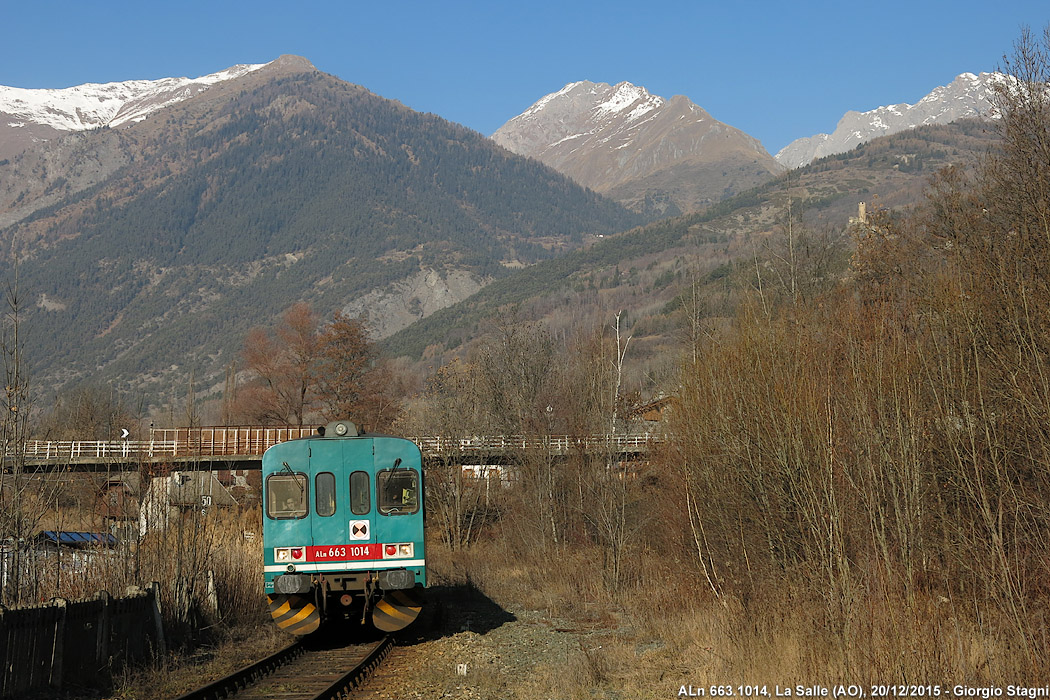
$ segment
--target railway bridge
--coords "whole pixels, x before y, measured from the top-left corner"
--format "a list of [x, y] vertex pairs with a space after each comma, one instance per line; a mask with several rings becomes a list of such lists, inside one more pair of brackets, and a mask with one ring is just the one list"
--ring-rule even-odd
[[[32, 440], [10, 445], [5, 449], [4, 466], [6, 472], [18, 465], [28, 471], [44, 471], [55, 468], [86, 471], [131, 470], [147, 465], [168, 465], [188, 469], [259, 469], [263, 452], [274, 444], [317, 434], [314, 427], [216, 427], [161, 429], [151, 430], [149, 439], [127, 439], [104, 441]], [[609, 435], [588, 436], [477, 436], [451, 439], [446, 437], [418, 436], [410, 438], [420, 446], [424, 459], [454, 459], [466, 464], [508, 460], [524, 451], [541, 450], [560, 456], [576, 453], [598, 454], [610, 453], [633, 457], [642, 456], [660, 441], [655, 435]]]

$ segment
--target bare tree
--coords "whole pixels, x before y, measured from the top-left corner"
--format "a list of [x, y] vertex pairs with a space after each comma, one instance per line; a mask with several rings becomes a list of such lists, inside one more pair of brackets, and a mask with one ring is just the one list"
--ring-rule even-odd
[[424, 395], [425, 407], [419, 421], [427, 435], [439, 437], [438, 457], [429, 464], [426, 473], [429, 508], [443, 540], [455, 551], [471, 544], [478, 529], [498, 514], [503, 474], [491, 472], [486, 468], [495, 461], [474, 450], [466, 451], [463, 447], [480, 434], [484, 434], [487, 418], [480, 374], [476, 365], [455, 360], [438, 370], [426, 385]]
[[58, 395], [51, 410], [40, 422], [38, 430], [45, 439], [66, 440], [76, 439], [109, 440], [114, 439], [120, 427], [133, 425], [135, 421], [123, 399], [111, 386], [85, 385]]
[[[505, 436], [548, 435], [551, 427], [546, 407], [551, 405], [557, 382], [553, 339], [544, 327], [510, 318], [496, 327], [478, 354], [477, 363], [491, 424], [498, 433]], [[565, 506], [563, 492], [556, 487], [558, 476], [550, 450], [525, 452], [517, 469], [517, 479], [522, 500], [523, 512], [517, 522], [526, 541], [531, 540], [544, 549], [562, 543]]]
[[44, 563], [35, 558], [32, 540], [44, 516], [54, 506], [59, 484], [45, 474], [28, 474], [23, 446], [30, 435], [30, 423], [32, 404], [22, 333], [22, 301], [16, 280], [8, 286], [5, 297], [7, 308], [3, 316], [0, 342], [5, 380], [3, 399], [0, 403], [0, 446], [3, 458], [3, 468], [0, 474], [0, 542], [4, 543], [0, 555], [0, 565], [6, 585], [0, 586], [0, 604], [21, 603], [27, 600], [36, 600], [42, 578], [39, 569]]
[[639, 524], [632, 516], [633, 486], [636, 476], [630, 469], [628, 461], [621, 458], [621, 451], [616, 438], [624, 433], [624, 363], [632, 336], [623, 334], [622, 312], [617, 312], [612, 327], [614, 344], [611, 355], [604, 348], [592, 370], [596, 375], [596, 387], [606, 395], [605, 401], [595, 402], [607, 408], [601, 421], [607, 438], [599, 467], [591, 471], [588, 486], [589, 496], [583, 513], [592, 527], [605, 559], [607, 586], [618, 589], [623, 581], [625, 556], [629, 543]]

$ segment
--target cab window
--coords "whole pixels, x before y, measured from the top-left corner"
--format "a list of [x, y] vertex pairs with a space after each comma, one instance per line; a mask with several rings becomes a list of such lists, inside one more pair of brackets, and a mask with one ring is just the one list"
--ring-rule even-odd
[[308, 510], [308, 479], [306, 475], [301, 473], [282, 473], [270, 475], [267, 479], [266, 486], [266, 512], [269, 517], [275, 519], [292, 519], [305, 517]]
[[381, 514], [388, 515], [395, 515], [415, 513], [419, 510], [419, 479], [418, 474], [414, 469], [404, 468], [380, 471], [377, 475], [377, 489], [378, 509]]
[[324, 472], [316, 474], [315, 481], [315, 511], [318, 516], [325, 517], [334, 515], [336, 508], [336, 482], [334, 473]]
[[351, 512], [355, 515], [365, 515], [369, 513], [371, 508], [370, 483], [370, 478], [367, 472], [361, 471], [356, 471], [351, 473], [350, 478], [350, 500]]

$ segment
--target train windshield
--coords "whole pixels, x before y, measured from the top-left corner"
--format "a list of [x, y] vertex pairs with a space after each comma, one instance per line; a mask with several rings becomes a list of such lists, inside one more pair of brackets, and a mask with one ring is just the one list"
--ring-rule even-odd
[[377, 474], [378, 511], [383, 514], [408, 514], [417, 512], [419, 508], [419, 479], [418, 474], [414, 469], [403, 468], [382, 471]]
[[280, 473], [269, 475], [266, 484], [266, 498], [267, 514], [270, 518], [279, 519], [301, 518], [307, 515], [307, 490], [308, 480], [305, 474]]
[[370, 479], [369, 474], [363, 471], [354, 471], [350, 476], [350, 498], [351, 512], [356, 515], [364, 515], [368, 514], [371, 508], [370, 485]]
[[315, 480], [315, 511], [318, 516], [326, 517], [334, 515], [336, 511], [336, 485], [335, 474], [328, 472], [321, 472], [316, 475]]

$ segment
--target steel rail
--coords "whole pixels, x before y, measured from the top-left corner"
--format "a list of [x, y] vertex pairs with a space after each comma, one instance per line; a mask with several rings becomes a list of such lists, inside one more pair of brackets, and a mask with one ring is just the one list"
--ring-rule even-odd
[[[240, 694], [257, 695], [261, 689], [252, 687], [268, 676], [273, 675], [276, 670], [309, 653], [302, 639], [265, 659], [191, 692], [180, 696], [175, 700], [218, 700], [224, 698], [235, 698]], [[345, 697], [350, 691], [358, 687], [375, 671], [392, 649], [395, 640], [388, 634], [372, 647], [361, 660], [314, 696], [311, 700], [334, 700]], [[303, 688], [297, 690], [289, 690], [288, 697], [304, 698]], [[266, 691], [266, 696], [278, 700], [284, 696], [280, 691], [274, 692]], [[310, 684], [311, 675], [308, 671], [299, 680]], [[315, 689], [317, 680], [323, 679], [325, 674], [313, 679]]]
[[298, 640], [287, 647], [261, 660], [211, 683], [203, 687], [180, 696], [175, 700], [216, 700], [230, 696], [305, 653], [305, 649], [302, 640]]
[[387, 635], [373, 648], [359, 664], [325, 690], [315, 696], [312, 700], [337, 700], [345, 696], [348, 692], [357, 688], [369, 677], [388, 655], [394, 644], [393, 636]]

